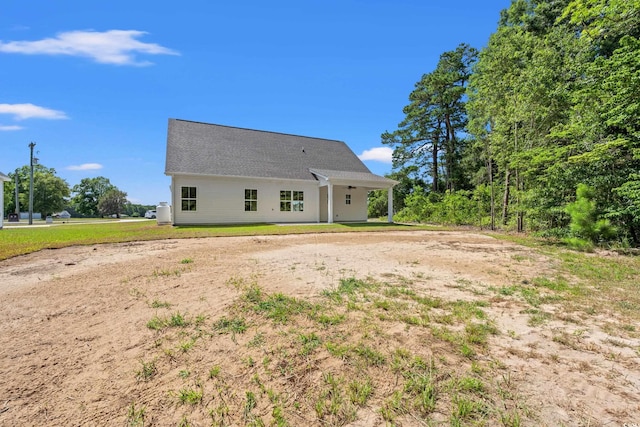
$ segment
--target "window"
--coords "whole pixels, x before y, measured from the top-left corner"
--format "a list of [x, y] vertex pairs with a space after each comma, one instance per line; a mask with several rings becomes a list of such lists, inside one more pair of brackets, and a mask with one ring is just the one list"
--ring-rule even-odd
[[346, 198], [345, 201], [346, 205], [350, 205], [351, 203], [351, 196], [350, 194], [346, 194]]
[[196, 211], [196, 187], [181, 187], [181, 205], [182, 211]]
[[304, 195], [303, 191], [293, 191], [293, 201], [292, 208], [293, 206], [293, 211], [300, 212], [304, 211]]
[[280, 211], [291, 211], [300, 212], [304, 211], [304, 191], [300, 191], [280, 190]]
[[291, 203], [292, 193], [291, 191], [287, 191], [281, 190], [280, 193], [280, 211], [291, 211]]
[[245, 189], [245, 206], [244, 210], [247, 211], [257, 211], [257, 189]]

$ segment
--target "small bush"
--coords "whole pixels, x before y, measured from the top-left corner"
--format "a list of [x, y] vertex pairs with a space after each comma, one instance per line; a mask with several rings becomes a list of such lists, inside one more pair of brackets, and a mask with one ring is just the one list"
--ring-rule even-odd
[[568, 245], [575, 244], [577, 248], [586, 246], [579, 240], [581, 239], [596, 243], [608, 240], [614, 237], [617, 232], [607, 219], [599, 219], [595, 200], [595, 193], [594, 189], [584, 184], [579, 184], [576, 191], [576, 201], [567, 205], [566, 211], [571, 217], [570, 229], [572, 233], [577, 239], [573, 240], [569, 239]]
[[570, 248], [577, 251], [584, 252], [593, 252], [594, 248], [594, 244], [590, 241], [577, 237], [568, 237], [561, 240]]

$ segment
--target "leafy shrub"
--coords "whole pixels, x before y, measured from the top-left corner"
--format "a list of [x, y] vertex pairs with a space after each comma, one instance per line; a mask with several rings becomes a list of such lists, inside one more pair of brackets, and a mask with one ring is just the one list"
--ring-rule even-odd
[[[576, 193], [576, 201], [567, 205], [566, 209], [567, 213], [571, 216], [570, 229], [574, 237], [594, 243], [613, 238], [616, 234], [616, 230], [607, 219], [599, 219], [595, 201], [595, 193], [594, 189], [584, 184], [579, 184]], [[566, 244], [581, 244], [575, 239], [565, 239]]]
[[396, 215], [395, 220], [402, 222], [432, 222], [449, 225], [480, 225], [482, 221], [480, 216], [481, 206], [485, 199], [483, 192], [474, 193], [469, 191], [462, 190], [456, 191], [448, 191], [443, 194], [440, 194], [431, 192], [427, 193], [420, 187], [416, 187], [413, 192], [405, 200], [405, 207]]
[[594, 245], [591, 241], [583, 239], [576, 237], [568, 237], [563, 239], [563, 242], [569, 247], [574, 250], [582, 252], [593, 252]]

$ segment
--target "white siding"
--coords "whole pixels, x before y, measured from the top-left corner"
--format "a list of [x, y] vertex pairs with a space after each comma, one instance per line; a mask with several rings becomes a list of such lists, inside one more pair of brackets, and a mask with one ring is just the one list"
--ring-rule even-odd
[[[367, 221], [367, 202], [368, 190], [361, 188], [354, 188], [350, 189], [345, 186], [334, 186], [333, 191], [333, 205], [334, 221], [337, 222], [363, 221]], [[351, 195], [351, 204], [346, 204], [346, 196], [347, 194]]]
[[323, 185], [320, 189], [320, 200], [319, 204], [320, 214], [320, 222], [328, 222], [328, 187]]
[[[319, 190], [317, 182], [307, 181], [268, 180], [253, 178], [204, 177], [190, 176], [173, 176], [172, 190], [173, 220], [175, 225], [192, 224], [249, 223], [272, 222], [319, 222]], [[304, 191], [304, 212], [280, 212], [280, 190]], [[182, 211], [181, 194], [181, 187], [197, 187], [197, 211]], [[245, 211], [245, 189], [257, 189], [257, 211]]]

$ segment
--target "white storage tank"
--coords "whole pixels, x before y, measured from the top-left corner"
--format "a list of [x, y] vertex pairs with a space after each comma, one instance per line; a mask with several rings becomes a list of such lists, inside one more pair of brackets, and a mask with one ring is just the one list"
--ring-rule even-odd
[[157, 224], [162, 225], [171, 224], [171, 211], [170, 207], [167, 202], [160, 202], [156, 209], [156, 214]]

